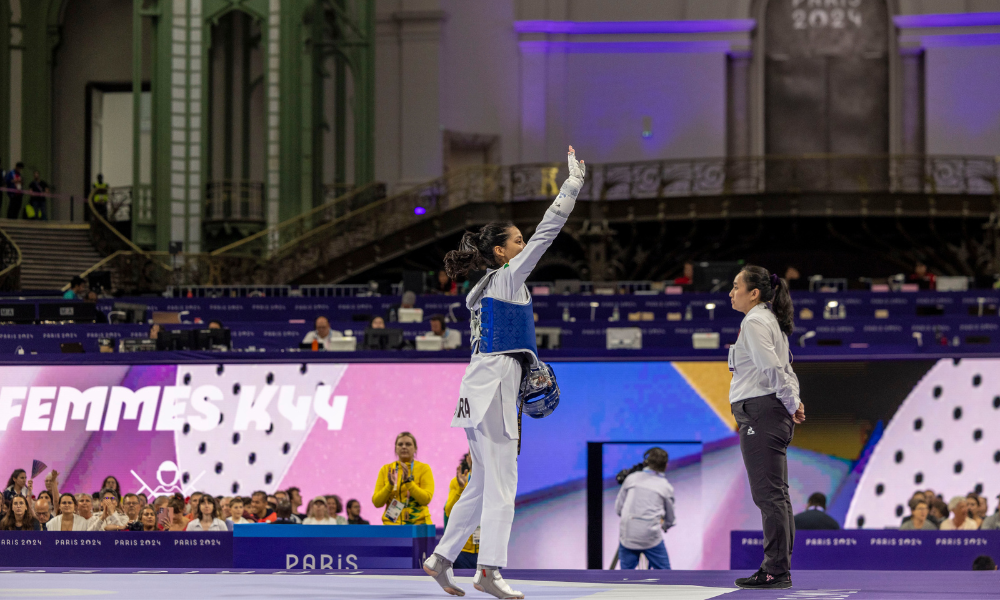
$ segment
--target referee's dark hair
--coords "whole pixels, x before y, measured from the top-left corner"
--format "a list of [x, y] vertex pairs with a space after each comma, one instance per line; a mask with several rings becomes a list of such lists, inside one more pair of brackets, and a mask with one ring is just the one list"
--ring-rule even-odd
[[657, 447], [653, 447], [646, 452], [644, 456], [644, 464], [650, 468], [658, 472], [665, 472], [669, 459], [669, 455], [664, 449]]
[[794, 330], [792, 302], [787, 282], [760, 266], [748, 265], [741, 270], [744, 284], [748, 292], [758, 290], [760, 294], [760, 302], [771, 302], [771, 309], [777, 320], [780, 329], [786, 336], [790, 336]]
[[997, 570], [997, 565], [991, 557], [987, 555], [981, 555], [974, 559], [972, 570], [977, 571], [990, 571]]

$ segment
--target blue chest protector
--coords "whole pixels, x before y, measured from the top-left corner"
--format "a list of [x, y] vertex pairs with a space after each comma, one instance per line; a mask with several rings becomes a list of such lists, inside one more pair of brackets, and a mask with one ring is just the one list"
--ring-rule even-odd
[[534, 418], [542, 418], [552, 413], [558, 404], [560, 392], [552, 369], [538, 359], [532, 302], [529, 295], [529, 301], [523, 304], [484, 296], [480, 301], [480, 309], [472, 314], [473, 351], [482, 355], [510, 354], [528, 358], [527, 362], [522, 359], [522, 377], [519, 394], [523, 412]]
[[477, 334], [474, 321], [478, 320], [478, 352], [485, 355], [506, 354], [529, 352], [532, 356], [532, 362], [538, 362], [533, 310], [531, 299], [525, 305], [490, 297], [483, 297], [481, 301], [481, 307], [474, 317], [473, 335]]

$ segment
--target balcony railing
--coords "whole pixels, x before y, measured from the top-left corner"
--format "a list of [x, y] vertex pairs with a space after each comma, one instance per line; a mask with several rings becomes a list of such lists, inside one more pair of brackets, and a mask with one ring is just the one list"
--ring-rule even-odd
[[[588, 165], [587, 182], [578, 197], [582, 200], [618, 200], [669, 197], [818, 193], [964, 194], [977, 195], [997, 195], [1000, 164], [997, 157], [968, 156], [808, 155], [793, 157], [770, 156], [766, 157], [686, 159]], [[507, 169], [505, 199], [513, 201], [553, 198], [567, 176], [566, 163], [515, 165]]]
[[8, 236], [3, 230], [0, 230], [0, 291], [11, 291], [20, 289], [20, 273], [22, 261], [21, 251], [13, 239]]
[[264, 182], [237, 180], [226, 180], [224, 181], [211, 181], [206, 184], [206, 194], [204, 218], [204, 222], [218, 222], [223, 221], [262, 222], [266, 220], [264, 211], [265, 199]]
[[108, 192], [108, 222], [124, 222], [131, 221], [136, 224], [143, 225], [150, 225], [156, 223], [153, 208], [153, 195], [152, 186], [147, 184], [136, 186], [123, 186], [110, 188]]

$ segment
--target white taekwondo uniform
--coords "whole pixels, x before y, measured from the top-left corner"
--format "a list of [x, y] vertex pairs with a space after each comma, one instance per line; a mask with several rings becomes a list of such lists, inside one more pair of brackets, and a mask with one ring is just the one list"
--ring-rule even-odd
[[[472, 478], [452, 511], [446, 531], [435, 553], [453, 562], [472, 533], [481, 525], [479, 564], [504, 568], [507, 563], [507, 547], [512, 525], [517, 484], [517, 451], [518, 445], [517, 400], [521, 379], [521, 366], [516, 358], [508, 355], [482, 355], [474, 352], [463, 379], [451, 426], [465, 428], [475, 471], [484, 475]], [[583, 184], [584, 170], [571, 153], [569, 157], [570, 175], [523, 250], [507, 264], [495, 271], [491, 270], [467, 295], [467, 307], [474, 312], [479, 309], [484, 296], [520, 303], [529, 302], [530, 294], [525, 284], [526, 279], [568, 219]]]

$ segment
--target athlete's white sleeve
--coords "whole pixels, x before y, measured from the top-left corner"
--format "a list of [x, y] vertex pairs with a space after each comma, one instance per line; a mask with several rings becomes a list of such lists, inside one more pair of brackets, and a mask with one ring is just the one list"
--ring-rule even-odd
[[511, 290], [517, 290], [523, 284], [544, 253], [555, 239], [567, 220], [575, 205], [576, 199], [584, 183], [585, 167], [582, 162], [577, 161], [574, 154], [569, 154], [568, 159], [570, 175], [561, 188], [559, 194], [547, 210], [541, 221], [522, 252], [510, 261], [510, 275], [513, 279]]

